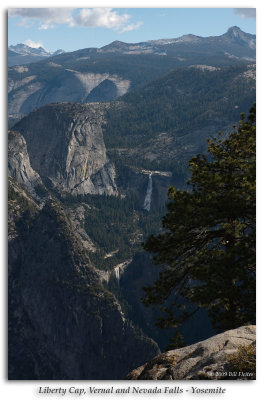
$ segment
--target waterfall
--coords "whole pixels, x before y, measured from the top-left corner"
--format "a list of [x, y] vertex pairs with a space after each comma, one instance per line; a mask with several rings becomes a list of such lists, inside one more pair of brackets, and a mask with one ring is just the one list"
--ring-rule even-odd
[[119, 282], [120, 276], [120, 269], [121, 268], [117, 267], [115, 268], [114, 269], [116, 278]]
[[149, 212], [150, 210], [151, 203], [152, 187], [152, 175], [150, 172], [149, 177], [149, 178], [147, 190], [144, 202], [143, 209]]
[[127, 267], [132, 261], [132, 259], [129, 259], [119, 264], [114, 267], [113, 272], [115, 277], [118, 282], [119, 283], [121, 276], [124, 272]]

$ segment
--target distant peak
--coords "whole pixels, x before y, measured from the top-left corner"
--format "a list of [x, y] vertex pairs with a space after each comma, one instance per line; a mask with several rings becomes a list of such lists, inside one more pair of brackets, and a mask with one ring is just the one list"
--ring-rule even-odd
[[240, 28], [236, 26], [231, 26], [233, 27], [230, 27], [227, 31], [226, 35], [230, 37], [242, 37], [246, 35], [245, 32], [243, 32]]
[[120, 46], [127, 44], [121, 41], [116, 40], [110, 43], [110, 44], [103, 47], [103, 48], [107, 47]]
[[114, 41], [107, 45], [100, 48], [102, 49], [99, 50], [107, 51], [112, 50], [110, 51], [115, 50], [120, 51], [120, 49], [123, 49], [127, 47], [127, 44], [124, 42], [116, 40], [117, 41]]
[[197, 35], [191, 34], [184, 34], [186, 35], [182, 35], [181, 38], [185, 38], [190, 39], [188, 38], [192, 39], [198, 37]]
[[62, 49], [58, 49], [58, 50], [52, 53], [53, 56], [58, 55], [65, 53], [66, 52]]
[[242, 31], [239, 27], [235, 26], [233, 26], [229, 28], [227, 32], [233, 33], [238, 32], [242, 32]]
[[199, 40], [200, 38], [199, 36], [192, 34], [186, 34], [177, 39], [177, 41], [186, 42], [193, 42]]
[[116, 40], [111, 43], [112, 44], [123, 44], [124, 42]]
[[255, 43], [256, 39], [256, 35], [251, 34], [243, 31], [238, 27], [237, 26], [233, 26], [228, 29], [228, 31], [223, 36], [227, 38], [232, 41], [239, 42], [245, 42], [249, 47], [254, 48], [255, 48], [256, 44]]

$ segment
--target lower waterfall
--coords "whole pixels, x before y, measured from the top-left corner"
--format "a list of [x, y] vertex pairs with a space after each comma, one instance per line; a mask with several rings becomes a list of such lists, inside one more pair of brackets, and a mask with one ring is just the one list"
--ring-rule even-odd
[[144, 202], [143, 209], [149, 212], [150, 211], [151, 203], [152, 187], [152, 175], [150, 172], [149, 177], [149, 178], [147, 190]]
[[115, 269], [114, 267], [115, 276], [118, 281], [119, 281], [120, 277], [120, 268], [118, 265]]

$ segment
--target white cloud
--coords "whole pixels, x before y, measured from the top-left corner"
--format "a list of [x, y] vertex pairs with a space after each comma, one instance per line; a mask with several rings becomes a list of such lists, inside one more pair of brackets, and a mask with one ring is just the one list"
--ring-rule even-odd
[[25, 28], [29, 28], [33, 26], [34, 24], [35, 23], [31, 20], [32, 21], [27, 20], [29, 19], [23, 18], [17, 23], [17, 25]]
[[129, 14], [124, 14], [120, 15], [117, 11], [114, 11], [110, 8], [94, 8], [92, 9], [82, 9], [75, 19], [76, 24], [78, 25], [92, 28], [97, 27], [103, 27], [108, 28], [117, 29], [123, 26], [127, 23], [130, 18]]
[[55, 25], [53, 25], [50, 23], [48, 24], [44, 23], [40, 25], [39, 30], [45, 30], [50, 29], [55, 27]]
[[46, 29], [52, 27], [52, 24], [66, 24], [70, 26], [74, 25], [74, 20], [72, 16], [73, 8], [10, 8], [8, 11], [8, 17], [15, 17], [19, 16], [22, 17], [22, 22], [24, 27], [28, 20], [39, 20], [41, 24], [39, 29]]
[[137, 29], [142, 25], [142, 22], [128, 24], [132, 16], [126, 13], [121, 14], [119, 10], [115, 10], [111, 8], [101, 8], [84, 8], [80, 9], [77, 15], [73, 15], [74, 8], [9, 8], [8, 13], [9, 17], [19, 17], [23, 18], [19, 21], [19, 25], [25, 27], [30, 27], [34, 22], [39, 22], [39, 30], [46, 30], [52, 28], [57, 24], [65, 24], [71, 27], [76, 25], [91, 28], [101, 27], [110, 29], [119, 30], [121, 33]]
[[141, 25], [142, 27], [143, 22], [139, 22], [137, 23], [128, 25], [121, 29], [120, 33], [123, 33], [129, 31], [135, 30], [139, 28]]
[[234, 8], [234, 12], [235, 14], [240, 15], [244, 18], [256, 18], [256, 8]]
[[27, 40], [23, 43], [25, 44], [32, 48], [37, 48], [41, 47], [44, 48], [43, 44], [40, 42], [35, 42], [30, 39]]

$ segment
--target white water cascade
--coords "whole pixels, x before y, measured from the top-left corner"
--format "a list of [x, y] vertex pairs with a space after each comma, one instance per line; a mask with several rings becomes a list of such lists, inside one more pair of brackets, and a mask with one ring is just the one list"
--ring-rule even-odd
[[115, 269], [114, 267], [115, 276], [118, 282], [120, 279], [120, 268], [118, 265]]
[[150, 173], [149, 176], [149, 178], [147, 190], [144, 202], [143, 209], [149, 212], [150, 210], [151, 204], [152, 188], [152, 173]]

